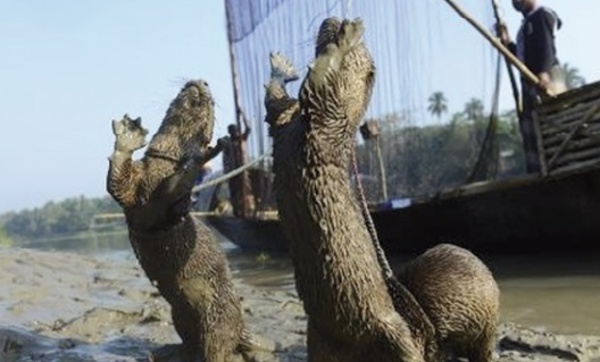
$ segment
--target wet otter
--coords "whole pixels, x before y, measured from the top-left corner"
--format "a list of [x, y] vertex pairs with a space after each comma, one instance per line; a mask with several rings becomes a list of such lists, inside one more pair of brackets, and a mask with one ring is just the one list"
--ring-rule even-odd
[[274, 140], [274, 168], [279, 210], [283, 228], [290, 239], [298, 289], [308, 315], [308, 347], [311, 360], [369, 361], [443, 361], [448, 354], [468, 356], [471, 361], [490, 361], [494, 345], [493, 337], [498, 319], [498, 290], [490, 271], [472, 253], [454, 246], [441, 245], [429, 250], [410, 264], [399, 278], [407, 294], [395, 300], [391, 299], [377, 254], [351, 189], [348, 177], [349, 160], [357, 128], [370, 98], [374, 76], [374, 67], [370, 55], [360, 40], [362, 29], [360, 22], [340, 22], [335, 19], [327, 19], [320, 28], [317, 44], [317, 56], [301, 88], [299, 101], [290, 98], [285, 91], [289, 66], [278, 54], [272, 55], [271, 65], [285, 70], [273, 71], [265, 99], [267, 117]]
[[159, 129], [152, 139], [142, 160], [132, 161], [132, 152], [145, 146], [146, 130], [142, 128], [140, 119], [133, 120], [126, 115], [121, 121], [113, 121], [113, 131], [116, 136], [115, 149], [111, 157], [107, 180], [107, 190], [122, 207], [125, 214], [132, 246], [141, 265], [148, 277], [157, 287], [161, 294], [171, 305], [174, 325], [183, 342], [184, 356], [188, 359], [199, 358], [203, 361], [227, 361], [239, 359], [238, 352], [247, 343], [239, 298], [235, 294], [227, 261], [214, 236], [208, 228], [189, 214], [190, 194], [195, 179], [203, 164], [218, 153], [219, 147], [211, 149], [208, 145], [212, 137], [214, 120], [213, 101], [207, 84], [202, 81], [193, 81], [186, 84], [172, 102]]
[[[373, 64], [361, 40], [363, 27], [360, 21], [344, 23], [334, 37], [336, 41], [323, 48], [317, 57], [303, 83], [297, 110], [284, 106], [276, 108], [280, 115], [293, 112], [290, 120], [273, 114], [267, 115], [274, 141], [274, 168], [278, 207], [283, 228], [289, 238], [295, 273], [296, 285], [308, 317], [307, 345], [309, 361], [422, 361], [421, 352], [413, 341], [407, 324], [396, 311], [387, 290], [373, 247], [360, 216], [347, 176], [350, 148], [354, 141], [348, 120], [351, 114], [355, 118], [361, 117], [369, 98], [374, 74]], [[267, 94], [266, 107], [282, 104], [281, 94]], [[346, 76], [355, 71], [352, 81]], [[267, 88], [277, 88], [271, 82]], [[351, 98], [354, 103], [344, 102]]]

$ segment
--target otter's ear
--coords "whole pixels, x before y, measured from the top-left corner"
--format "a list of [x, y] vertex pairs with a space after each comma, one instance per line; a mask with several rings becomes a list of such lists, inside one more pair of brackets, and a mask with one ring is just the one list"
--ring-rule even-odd
[[112, 120], [112, 130], [114, 135], [119, 135], [124, 133], [124, 126], [122, 121], [114, 120]]

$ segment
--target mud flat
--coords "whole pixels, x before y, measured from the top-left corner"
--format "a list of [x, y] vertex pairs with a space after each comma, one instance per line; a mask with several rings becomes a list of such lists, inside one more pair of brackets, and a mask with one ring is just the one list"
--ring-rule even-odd
[[[169, 315], [169, 308], [146, 278], [131, 253], [94, 257], [62, 252], [52, 252], [13, 248], [0, 250], [0, 361], [145, 361], [152, 350], [166, 345], [179, 343]], [[236, 286], [244, 308], [247, 325], [265, 347], [276, 350], [272, 353], [262, 352], [255, 357], [259, 361], [305, 361], [305, 315], [296, 294], [289, 291], [255, 287], [236, 278]], [[535, 361], [600, 361], [600, 336], [558, 335], [541, 330], [535, 330], [512, 324], [502, 324], [498, 337], [497, 361], [510, 362]]]

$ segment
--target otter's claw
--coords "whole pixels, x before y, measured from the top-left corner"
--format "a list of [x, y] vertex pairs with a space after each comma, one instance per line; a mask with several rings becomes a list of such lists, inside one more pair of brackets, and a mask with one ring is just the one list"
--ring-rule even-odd
[[271, 77], [273, 79], [278, 79], [282, 84], [297, 80], [299, 79], [299, 76], [291, 61], [280, 53], [278, 52], [271, 52], [270, 55]]
[[324, 46], [316, 59], [309, 67], [311, 72], [310, 77], [314, 82], [315, 86], [319, 87], [319, 84], [324, 85], [327, 83], [327, 76], [330, 72], [339, 70], [342, 65], [343, 58], [360, 44], [364, 30], [363, 22], [358, 19], [355, 21], [349, 21], [345, 20], [341, 25], [339, 32], [337, 33], [335, 41]]
[[115, 149], [119, 151], [132, 152], [142, 148], [147, 144], [145, 137], [149, 131], [141, 126], [141, 118], [139, 117], [135, 119], [130, 118], [126, 113], [121, 120], [112, 120], [112, 129], [115, 136], [116, 136]]
[[338, 46], [341, 52], [345, 54], [349, 52], [361, 42], [364, 31], [364, 27], [363, 23], [361, 19], [357, 19], [353, 21], [344, 20], [341, 26], [337, 41]]

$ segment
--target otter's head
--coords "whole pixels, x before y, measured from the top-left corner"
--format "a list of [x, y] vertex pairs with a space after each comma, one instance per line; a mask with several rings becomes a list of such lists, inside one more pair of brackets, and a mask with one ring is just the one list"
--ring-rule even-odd
[[[347, 129], [354, 134], [357, 130], [371, 99], [375, 78], [375, 65], [371, 55], [361, 38], [364, 31], [364, 27], [361, 20], [351, 21], [347, 20], [341, 21], [337, 18], [333, 17], [324, 20], [319, 29], [315, 47], [315, 52], [317, 57], [325, 52], [329, 46], [334, 45], [338, 47], [347, 47], [348, 38], [354, 38], [357, 43], [352, 46], [350, 51], [344, 55], [338, 75], [345, 80], [343, 90], [340, 98], [348, 116], [347, 121], [350, 122]], [[348, 35], [349, 31], [356, 34]]]
[[161, 139], [161, 148], [166, 148], [181, 155], [185, 154], [194, 154], [203, 151], [208, 145], [212, 138], [214, 123], [214, 102], [207, 82], [200, 80], [194, 80], [186, 83], [172, 102], [167, 110], [166, 115], [156, 135]]

